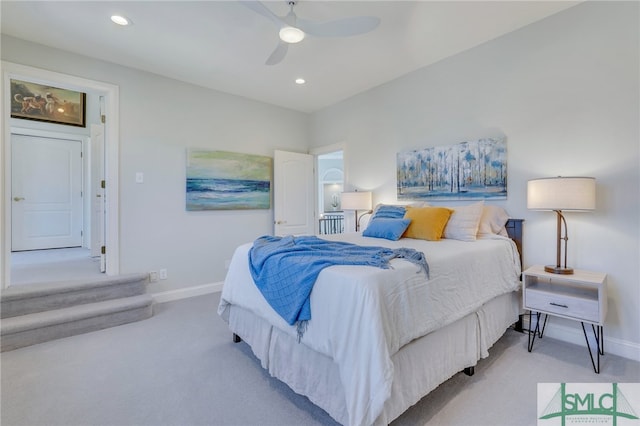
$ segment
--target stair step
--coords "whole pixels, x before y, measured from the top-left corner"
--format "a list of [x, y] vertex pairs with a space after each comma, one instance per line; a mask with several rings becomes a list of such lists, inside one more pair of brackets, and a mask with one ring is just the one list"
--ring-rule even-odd
[[151, 295], [144, 294], [135, 296], [86, 304], [43, 312], [24, 315], [3, 319], [0, 325], [0, 351], [7, 351], [52, 340], [98, 330], [137, 321], [151, 317], [153, 313], [153, 300]]
[[0, 296], [0, 318], [6, 318], [58, 309], [84, 304], [145, 294], [148, 274], [131, 274], [112, 277], [107, 276], [89, 281], [83, 280], [68, 282], [58, 282], [11, 286], [3, 290]]

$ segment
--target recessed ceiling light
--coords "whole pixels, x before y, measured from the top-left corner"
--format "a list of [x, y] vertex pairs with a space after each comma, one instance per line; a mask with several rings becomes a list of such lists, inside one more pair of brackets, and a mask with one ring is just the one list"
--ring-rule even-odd
[[123, 16], [119, 15], [112, 15], [110, 19], [111, 19], [111, 21], [119, 25], [124, 26], [131, 25], [131, 21], [127, 18]]
[[302, 78], [297, 78], [295, 81], [296, 84], [301, 85], [305, 84], [306, 82], [306, 80]]

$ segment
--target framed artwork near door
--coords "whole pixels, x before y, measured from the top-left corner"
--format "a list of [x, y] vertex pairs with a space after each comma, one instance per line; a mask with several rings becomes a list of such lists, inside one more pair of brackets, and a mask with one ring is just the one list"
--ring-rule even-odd
[[86, 111], [86, 93], [30, 82], [14, 79], [10, 79], [11, 118], [33, 120], [80, 127], [86, 127], [85, 115]]
[[270, 209], [271, 205], [271, 183], [273, 166], [271, 157], [231, 152], [188, 149], [187, 154], [186, 183], [186, 211], [217, 210]]

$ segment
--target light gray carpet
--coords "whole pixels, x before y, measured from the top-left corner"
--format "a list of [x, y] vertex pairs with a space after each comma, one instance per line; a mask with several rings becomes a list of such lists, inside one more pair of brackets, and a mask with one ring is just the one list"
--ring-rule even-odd
[[[215, 314], [219, 297], [218, 293], [157, 305], [152, 319], [16, 350], [1, 354], [1, 425], [6, 426], [29, 425], [107, 425], [111, 426], [142, 425], [156, 426], [173, 425], [335, 425], [326, 413], [267, 374], [260, 366], [245, 343], [233, 344], [226, 324]], [[536, 425], [536, 387], [538, 382], [640, 382], [640, 364], [608, 354], [602, 360], [602, 374], [594, 374], [585, 348], [545, 338], [537, 342], [533, 353], [526, 352], [526, 336], [511, 330], [491, 349], [491, 357], [478, 363], [475, 376], [468, 377], [461, 373], [442, 385], [396, 420], [392, 425]]]
[[32, 283], [84, 279], [93, 279], [105, 276], [100, 271], [100, 257], [90, 257], [90, 250], [84, 247], [70, 248], [11, 252], [11, 285], [22, 285]]

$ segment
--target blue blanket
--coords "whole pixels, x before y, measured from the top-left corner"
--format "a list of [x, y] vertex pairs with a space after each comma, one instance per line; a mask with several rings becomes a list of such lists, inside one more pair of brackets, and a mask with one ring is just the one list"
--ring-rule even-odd
[[287, 237], [264, 236], [255, 240], [249, 252], [249, 266], [254, 282], [270, 305], [288, 324], [297, 326], [298, 340], [302, 337], [308, 320], [311, 319], [310, 295], [317, 277], [323, 268], [334, 265], [367, 265], [386, 269], [389, 268], [389, 261], [394, 258], [403, 258], [419, 265], [428, 276], [428, 265], [423, 253], [410, 248], [389, 249], [391, 248], [361, 246], [344, 242], [328, 241], [313, 236]]

